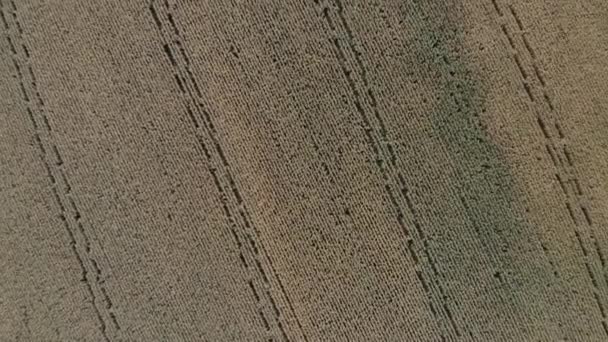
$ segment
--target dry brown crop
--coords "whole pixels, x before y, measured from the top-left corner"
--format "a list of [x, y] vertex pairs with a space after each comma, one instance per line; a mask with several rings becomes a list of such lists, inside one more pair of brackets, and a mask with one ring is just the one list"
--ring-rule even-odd
[[608, 341], [608, 2], [597, 0], [435, 0], [305, 0], [301, 1], [187, 0], [0, 0], [0, 341]]

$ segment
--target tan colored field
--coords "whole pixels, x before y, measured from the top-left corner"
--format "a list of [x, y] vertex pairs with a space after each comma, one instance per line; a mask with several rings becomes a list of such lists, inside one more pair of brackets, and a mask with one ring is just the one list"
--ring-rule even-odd
[[0, 0], [0, 341], [608, 341], [608, 2], [601, 0], [426, 0], [186, 1]]

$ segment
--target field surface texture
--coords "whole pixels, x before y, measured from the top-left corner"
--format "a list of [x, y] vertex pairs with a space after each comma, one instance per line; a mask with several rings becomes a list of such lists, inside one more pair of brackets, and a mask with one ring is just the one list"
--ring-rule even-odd
[[319, 342], [324, 341], [608, 341], [608, 0], [0, 0], [0, 342], [229, 341]]

